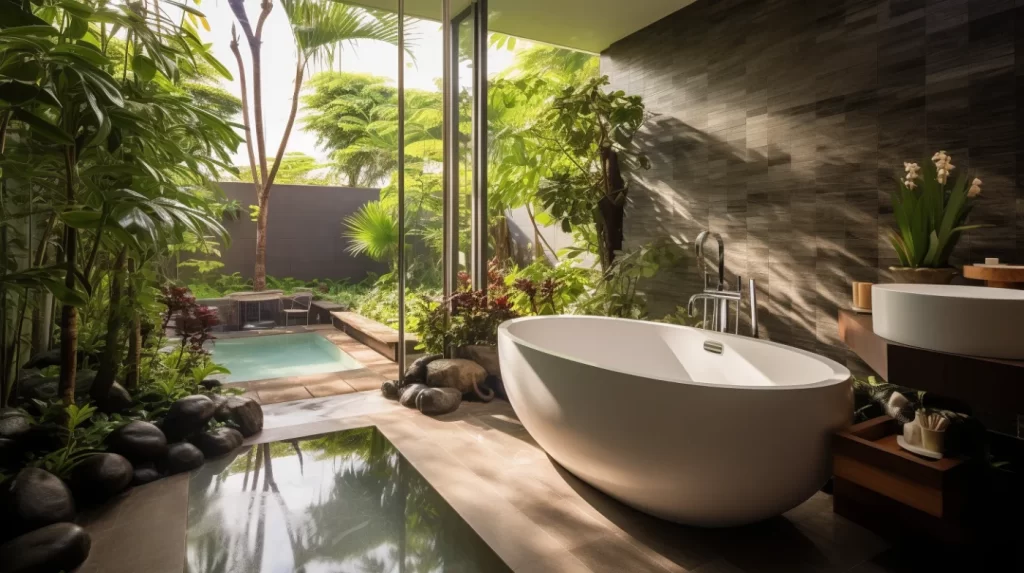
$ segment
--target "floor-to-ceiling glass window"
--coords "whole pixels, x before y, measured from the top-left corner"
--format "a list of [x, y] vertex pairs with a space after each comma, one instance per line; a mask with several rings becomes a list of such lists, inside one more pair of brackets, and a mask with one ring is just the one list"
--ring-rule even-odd
[[484, 188], [475, 160], [481, 139], [474, 132], [483, 133], [480, 113], [481, 105], [475, 102], [480, 76], [486, 65], [477, 61], [479, 38], [475, 34], [478, 19], [477, 3], [464, 0], [438, 0], [434, 6], [416, 5], [417, 11], [407, 14], [405, 30], [412, 47], [408, 49], [403, 73], [404, 87], [404, 144], [402, 179], [405, 220], [403, 224], [403, 296], [400, 302], [404, 315], [400, 327], [407, 351], [401, 361], [403, 370], [419, 353], [440, 351], [443, 347], [435, 340], [419, 340], [425, 322], [444, 319], [444, 310], [452, 294], [487, 273], [483, 255], [473, 252], [474, 214], [486, 209], [474, 190]]
[[487, 68], [486, 23], [486, 1], [476, 0], [453, 17], [450, 27], [453, 47], [450, 84], [453, 94], [451, 114], [457, 123], [452, 125], [452, 151], [455, 168], [451, 182], [458, 215], [455, 254], [461, 280], [476, 289], [486, 288], [487, 232], [486, 194], [487, 190], [486, 131], [486, 72]]

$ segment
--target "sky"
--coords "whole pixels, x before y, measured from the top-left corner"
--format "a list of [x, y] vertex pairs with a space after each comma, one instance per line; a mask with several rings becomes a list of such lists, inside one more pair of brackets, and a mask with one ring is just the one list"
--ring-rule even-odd
[[[265, 24], [263, 39], [263, 91], [267, 148], [276, 151], [286, 124], [292, 98], [296, 53], [286, 15], [277, 2]], [[407, 88], [435, 90], [442, 73], [443, 61], [441, 25], [436, 22], [418, 20], [413, 26], [407, 27], [407, 36], [414, 38], [413, 58], [407, 57], [405, 83]], [[235, 81], [223, 81], [221, 86], [237, 96], [242, 95], [237, 80], [237, 62], [230, 49], [231, 29], [236, 20], [226, 0], [206, 0], [196, 7], [205, 14], [211, 29], [201, 31], [204, 41], [213, 44], [213, 54], [235, 75]], [[389, 78], [397, 85], [397, 47], [379, 42], [360, 41], [342, 48], [340, 71], [372, 74]], [[326, 159], [327, 152], [317, 148], [315, 135], [301, 130], [303, 111], [301, 107], [287, 147], [288, 152], [302, 152], [322, 160]], [[497, 73], [511, 65], [515, 54], [511, 51], [491, 49], [488, 54], [490, 74]], [[246, 4], [251, 21], [255, 25], [259, 12], [259, 1], [247, 0]], [[235, 154], [235, 164], [247, 163], [244, 144]], [[243, 38], [241, 45], [244, 66], [249, 66], [248, 51]], [[246, 74], [251, 91], [251, 69]], [[520, 42], [517, 51], [528, 43]], [[468, 77], [463, 71], [461, 77]]]

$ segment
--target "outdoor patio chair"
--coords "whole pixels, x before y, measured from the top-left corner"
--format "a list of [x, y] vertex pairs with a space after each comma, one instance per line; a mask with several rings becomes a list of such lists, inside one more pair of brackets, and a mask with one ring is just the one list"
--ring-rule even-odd
[[309, 317], [313, 296], [313, 292], [297, 292], [282, 299], [286, 306], [282, 311], [284, 314], [285, 327], [289, 326], [291, 316], [298, 316], [305, 315], [305, 324], [309, 325]]

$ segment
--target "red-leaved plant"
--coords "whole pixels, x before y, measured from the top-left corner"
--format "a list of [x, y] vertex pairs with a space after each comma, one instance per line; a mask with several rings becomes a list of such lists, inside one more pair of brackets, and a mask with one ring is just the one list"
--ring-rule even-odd
[[189, 368], [209, 353], [204, 347], [206, 342], [215, 338], [212, 333], [213, 329], [219, 322], [216, 311], [208, 307], [200, 305], [187, 287], [167, 286], [162, 289], [160, 301], [166, 308], [162, 318], [161, 338], [173, 319], [176, 336], [180, 336], [180, 350], [176, 366], [181, 366], [182, 358], [188, 355], [184, 368]]

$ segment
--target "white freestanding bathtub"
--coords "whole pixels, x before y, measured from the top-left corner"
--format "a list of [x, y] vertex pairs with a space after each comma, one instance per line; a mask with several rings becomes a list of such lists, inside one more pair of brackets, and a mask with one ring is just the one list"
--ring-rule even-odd
[[498, 336], [501, 371], [510, 402], [523, 425], [552, 458], [581, 479], [625, 503], [650, 514], [684, 524], [712, 527], [743, 525], [779, 515], [808, 499], [831, 477], [830, 435], [851, 423], [853, 400], [849, 371], [832, 360], [776, 343], [668, 324], [585, 316], [553, 316], [516, 319], [500, 325]]

